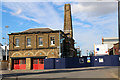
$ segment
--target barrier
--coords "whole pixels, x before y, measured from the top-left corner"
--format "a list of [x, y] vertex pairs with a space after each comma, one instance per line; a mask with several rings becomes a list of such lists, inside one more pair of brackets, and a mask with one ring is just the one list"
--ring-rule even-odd
[[119, 59], [119, 55], [111, 55], [107, 56], [94, 56], [92, 62], [93, 60], [94, 65], [92, 66], [119, 66], [120, 62]]
[[88, 67], [103, 66], [120, 66], [120, 55], [110, 55], [108, 56], [97, 56], [89, 57], [89, 56], [77, 58], [78, 57], [74, 58], [50, 58], [52, 59], [48, 58], [50, 59], [45, 59], [44, 62], [44, 66], [45, 68], [43, 69], [60, 69], [69, 68], [73, 68]]
[[55, 58], [47, 58], [49, 59], [44, 59], [44, 69], [55, 69]]
[[65, 59], [66, 63], [66, 68], [73, 68], [86, 67], [90, 67], [91, 65], [91, 58], [89, 56], [90, 59], [88, 63], [87, 60], [88, 57], [82, 57], [80, 58], [67, 58]]
[[111, 60], [112, 66], [120, 66], [120, 55], [114, 55], [116, 56], [111, 56], [112, 59]]
[[66, 59], [64, 58], [56, 58], [55, 61], [55, 69], [62, 69], [66, 68]]

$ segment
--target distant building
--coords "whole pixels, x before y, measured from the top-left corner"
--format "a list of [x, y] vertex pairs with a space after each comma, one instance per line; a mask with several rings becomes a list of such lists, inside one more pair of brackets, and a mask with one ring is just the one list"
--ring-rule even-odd
[[120, 55], [119, 48], [119, 43], [117, 43], [115, 44], [114, 45], [112, 49], [113, 49], [113, 54], [116, 55]]
[[97, 44], [99, 45], [94, 45], [94, 56], [98, 56], [109, 55], [108, 50], [108, 45], [106, 44]]
[[76, 54], [76, 49], [74, 47], [73, 31], [72, 27], [71, 10], [70, 4], [65, 4], [64, 21], [64, 32], [61, 30], [54, 30], [47, 28], [38, 28], [28, 29], [28, 30], [16, 33], [13, 33], [9, 34], [9, 58], [11, 59], [9, 59], [11, 67], [11, 69], [29, 69], [27, 70], [34, 69], [44, 69], [44, 59], [47, 58], [57, 58], [74, 57], [78, 56]]
[[114, 44], [118, 43], [119, 41], [118, 37], [108, 37], [110, 38], [105, 37], [107, 38], [102, 38], [102, 44], [107, 44], [108, 45], [108, 49], [109, 49], [113, 48]]
[[112, 38], [108, 37], [110, 38], [102, 38], [102, 44], [107, 44], [108, 45], [108, 49], [109, 55], [115, 55], [119, 54], [118, 51], [118, 47], [119, 43], [118, 45], [119, 39], [118, 37], [110, 37]]
[[[6, 51], [5, 53], [6, 49], [6, 46], [3, 46], [1, 43], [0, 50], [0, 61], [5, 60], [6, 60]], [[7, 46], [7, 58], [9, 57], [9, 53], [8, 55], [9, 51], [9, 46]]]

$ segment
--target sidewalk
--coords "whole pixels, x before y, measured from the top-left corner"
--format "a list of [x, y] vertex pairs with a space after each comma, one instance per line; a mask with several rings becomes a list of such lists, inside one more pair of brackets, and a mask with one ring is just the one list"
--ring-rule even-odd
[[38, 70], [0, 70], [0, 74], [5, 74], [18, 73], [22, 73], [20, 72], [24, 73], [28, 72], [26, 73], [31, 72], [42, 72], [55, 71], [59, 71], [72, 70], [77, 70], [88, 69], [92, 69], [90, 70], [95, 69], [102, 69], [106, 67], [85, 67], [81, 68], [74, 68], [60, 69], [52, 69]]

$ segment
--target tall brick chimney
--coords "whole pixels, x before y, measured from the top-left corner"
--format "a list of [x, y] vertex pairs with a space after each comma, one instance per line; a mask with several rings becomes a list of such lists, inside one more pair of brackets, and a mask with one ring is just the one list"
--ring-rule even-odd
[[67, 37], [72, 38], [73, 38], [73, 33], [72, 24], [71, 11], [71, 5], [69, 4], [65, 4], [64, 7], [64, 33], [67, 34]]

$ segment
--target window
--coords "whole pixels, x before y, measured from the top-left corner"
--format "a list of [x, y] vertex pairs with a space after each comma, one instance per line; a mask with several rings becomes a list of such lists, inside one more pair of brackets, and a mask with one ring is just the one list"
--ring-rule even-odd
[[19, 44], [19, 39], [18, 38], [16, 39], [15, 40], [16, 45], [18, 48]]
[[43, 38], [41, 37], [39, 37], [39, 46], [43, 46]]
[[118, 39], [104, 39], [104, 42], [109, 42], [118, 41]]
[[27, 38], [27, 46], [31, 46], [31, 38]]
[[33, 64], [38, 64], [38, 60], [36, 59], [34, 59], [33, 62]]
[[51, 37], [50, 39], [51, 41], [51, 45], [55, 45], [55, 37]]
[[20, 62], [20, 64], [26, 64], [26, 60], [25, 59], [21, 59]]
[[39, 59], [39, 64], [44, 64], [44, 59]]
[[19, 64], [19, 60], [14, 60], [14, 64]]

